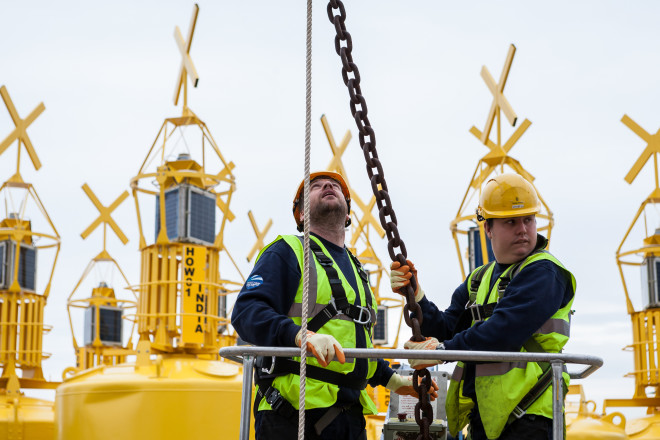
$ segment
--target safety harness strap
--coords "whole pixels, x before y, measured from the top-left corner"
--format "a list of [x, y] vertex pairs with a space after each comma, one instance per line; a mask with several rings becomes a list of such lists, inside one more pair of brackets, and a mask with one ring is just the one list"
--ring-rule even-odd
[[[255, 381], [270, 380], [286, 374], [299, 374], [300, 363], [290, 358], [262, 357], [261, 356], [256, 358], [255, 367], [258, 377]], [[347, 375], [324, 368], [312, 365], [307, 365], [307, 377], [343, 387], [358, 390], [365, 389], [368, 383], [367, 379], [354, 378]]]
[[[299, 363], [290, 359], [272, 358], [273, 365], [268, 368], [264, 368], [265, 357], [258, 357], [255, 366], [256, 371], [255, 378], [255, 383], [258, 387], [256, 400], [254, 404], [255, 413], [262, 399], [266, 399], [272, 410], [291, 423], [297, 426], [298, 422], [298, 413], [291, 403], [287, 401], [273, 385], [275, 377], [284, 374], [299, 374]], [[318, 367], [307, 365], [307, 377], [322, 380], [322, 381], [360, 390], [366, 388], [367, 380], [348, 379], [345, 375]], [[361, 405], [353, 404], [346, 407], [333, 406], [311, 427], [306, 429], [305, 435], [307, 439], [317, 440], [324, 429], [342, 412], [358, 407], [361, 414]]]
[[[465, 309], [459, 318], [455, 329], [460, 331], [470, 327], [473, 321], [477, 322], [485, 320], [493, 314], [497, 302], [482, 305], [476, 304], [477, 293], [484, 276], [488, 268], [494, 264], [494, 260], [478, 268], [472, 276], [469, 285], [469, 301]], [[524, 259], [508, 268], [504, 272], [499, 278], [498, 291], [498, 301], [502, 299], [507, 288], [511, 281], [520, 271], [527, 258], [539, 253], [546, 252], [545, 250], [537, 249]]]
[[356, 256], [354, 256], [347, 248], [347, 252], [356, 267], [362, 283], [365, 294], [366, 306], [371, 312], [372, 306], [372, 299], [371, 292], [368, 275], [362, 265], [362, 264]]
[[[526, 414], [526, 410], [552, 385], [552, 371], [550, 363], [546, 362], [536, 362], [542, 368], [542, 372], [537, 382], [515, 407], [509, 417], [507, 424], [508, 425]], [[535, 339], [530, 338], [522, 345], [527, 352], [536, 352], [545, 353], [546, 351]], [[566, 383], [562, 379], [562, 386], [565, 397], [568, 390]]]
[[[484, 321], [493, 315], [497, 302], [482, 305], [476, 304], [477, 294], [486, 271], [496, 262], [492, 261], [477, 269], [471, 277], [469, 285], [469, 300], [455, 327], [454, 331], [459, 332], [468, 328], [475, 322]], [[542, 372], [537, 382], [516, 406], [510, 415], [506, 425], [508, 425], [526, 414], [526, 410], [548, 389], [552, 382], [552, 373], [550, 363], [546, 362], [537, 362]], [[548, 252], [543, 249], [547, 243], [547, 239], [538, 244], [536, 249], [526, 258], [508, 268], [499, 278], [498, 291], [498, 301], [502, 299], [507, 288], [511, 281], [520, 271], [527, 258], [539, 253]], [[537, 352], [543, 353], [547, 351], [531, 336], [523, 345], [527, 352]], [[566, 383], [562, 381], [564, 396], [567, 391]]]
[[496, 261], [492, 261], [478, 268], [472, 276], [470, 281], [469, 290], [469, 303], [472, 304], [476, 303], [477, 294], [479, 287], [484, 276], [486, 272]]
[[[352, 319], [355, 323], [363, 325], [370, 331], [372, 320], [371, 295], [369, 293], [368, 284], [365, 288], [365, 294], [367, 301], [367, 307], [360, 307], [349, 303], [341, 281], [336, 270], [333, 266], [333, 260], [328, 257], [317, 243], [313, 239], [310, 243], [310, 247], [317, 260], [325, 271], [331, 287], [332, 299], [329, 304], [309, 321], [307, 326], [310, 331], [316, 332], [340, 312]], [[363, 278], [363, 271], [360, 264], [357, 269], [364, 284], [368, 278], [365, 273]], [[349, 254], [353, 259], [355, 257], [349, 252]]]
[[468, 289], [469, 289], [469, 300], [457, 321], [453, 330], [454, 334], [458, 333], [471, 327], [473, 321], [479, 321], [474, 317], [479, 317], [482, 319], [491, 316], [495, 305], [490, 305], [482, 306], [476, 305], [477, 293], [485, 272], [496, 262], [492, 261], [477, 268], [471, 276]]

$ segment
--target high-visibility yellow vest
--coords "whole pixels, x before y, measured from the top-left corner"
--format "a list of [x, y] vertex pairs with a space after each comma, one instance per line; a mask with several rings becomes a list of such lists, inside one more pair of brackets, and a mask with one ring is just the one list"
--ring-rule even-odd
[[[310, 281], [308, 322], [329, 303], [332, 297], [330, 284], [326, 272], [311, 253], [310, 261], [316, 264], [309, 269], [315, 271], [315, 283]], [[337, 400], [339, 386], [307, 377], [306, 382], [306, 392], [305, 405], [306, 409], [331, 407]], [[317, 333], [333, 335], [343, 348], [356, 348], [356, 325], [353, 320], [342, 315], [337, 315], [320, 328]], [[275, 378], [272, 385], [295, 409], [299, 409], [300, 375], [288, 374]], [[303, 267], [303, 245], [298, 237], [291, 235], [280, 236], [261, 251], [258, 257], [270, 246], [280, 240], [284, 240], [293, 250], [297, 257], [301, 271]], [[301, 277], [295, 299], [288, 315], [299, 326], [302, 321], [301, 315], [303, 292], [303, 281]], [[333, 265], [341, 281], [349, 303], [355, 304], [356, 293], [333, 259]], [[348, 374], [354, 370], [355, 360], [347, 359], [344, 365], [334, 360], [325, 368], [337, 372]], [[365, 414], [377, 414], [377, 408], [364, 389], [359, 396]], [[350, 259], [358, 289], [360, 304], [366, 305], [366, 295], [354, 262]], [[372, 336], [366, 326], [358, 325], [357, 331], [364, 331], [367, 348], [373, 348]], [[376, 371], [377, 361], [369, 359], [367, 379], [371, 378]], [[332, 260], [331, 255], [319, 239], [310, 236], [320, 247], [325, 255]], [[270, 410], [271, 408], [266, 399], [262, 399], [257, 410]], [[307, 356], [307, 364], [321, 367], [315, 357]], [[372, 309], [377, 309], [376, 297], [371, 293]], [[295, 361], [301, 361], [296, 356]]]
[[[506, 362], [479, 364], [475, 366], [475, 388], [479, 411], [487, 437], [492, 440], [498, 438], [506, 426], [509, 417], [516, 406], [535, 384], [542, 373], [542, 368], [535, 362]], [[549, 260], [559, 267], [570, 277], [573, 296], [569, 302], [548, 319], [531, 337], [547, 352], [560, 353], [569, 338], [571, 308], [574, 297], [576, 285], [575, 278], [556, 258], [546, 251], [529, 255], [519, 267], [523, 271], [528, 264], [541, 260]], [[470, 412], [474, 406], [472, 399], [463, 395], [463, 381], [464, 363], [458, 362], [451, 378], [446, 403], [449, 430], [454, 436], [468, 424]], [[508, 276], [513, 266], [504, 271], [493, 287], [489, 289], [494, 265], [490, 265], [485, 271], [477, 292], [476, 304], [482, 305], [499, 301], [498, 287], [502, 278]], [[553, 418], [552, 387], [550, 387], [527, 409], [526, 413]], [[470, 274], [466, 285], [470, 286], [472, 279], [479, 267]], [[570, 378], [564, 371], [563, 377], [567, 387]], [[527, 351], [522, 347], [521, 352]]]

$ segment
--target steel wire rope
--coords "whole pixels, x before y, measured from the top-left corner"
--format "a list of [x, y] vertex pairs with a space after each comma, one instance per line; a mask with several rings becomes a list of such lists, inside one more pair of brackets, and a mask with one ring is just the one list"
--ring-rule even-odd
[[305, 428], [306, 369], [307, 339], [307, 324], [309, 293], [309, 247], [310, 233], [309, 210], [310, 202], [309, 198], [311, 142], [311, 73], [312, 51], [312, 0], [307, 0], [306, 56], [306, 105], [305, 128], [305, 152], [304, 175], [304, 201], [303, 214], [304, 218], [303, 261], [303, 289], [301, 321], [300, 358], [300, 382], [299, 405], [298, 439], [303, 440]]

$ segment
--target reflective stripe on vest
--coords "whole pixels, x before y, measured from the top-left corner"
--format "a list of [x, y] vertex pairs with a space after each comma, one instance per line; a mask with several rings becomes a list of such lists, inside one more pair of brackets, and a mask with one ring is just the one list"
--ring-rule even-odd
[[[310, 288], [308, 296], [310, 305], [309, 310], [308, 322], [315, 316], [315, 310], [321, 310], [329, 303], [332, 296], [330, 285], [325, 271], [318, 262], [312, 253], [310, 259], [310, 279], [315, 278], [317, 287], [314, 291]], [[307, 377], [306, 386], [306, 402], [305, 407], [308, 409], [329, 407], [335, 403], [337, 399], [338, 386], [313, 379]], [[344, 348], [356, 348], [356, 324], [351, 320], [342, 319], [342, 315], [338, 315], [318, 330], [318, 333], [329, 334], [333, 335]], [[299, 375], [289, 374], [275, 378], [272, 386], [278, 390], [283, 397], [297, 409], [299, 401]], [[334, 266], [350, 303], [355, 303], [358, 294], [361, 304], [366, 304], [365, 293], [354, 263], [349, 257], [358, 289], [357, 293], [352, 287], [336, 264]], [[279, 236], [273, 243], [283, 240], [291, 247], [295, 254], [302, 272], [303, 264], [303, 245], [298, 237], [291, 235]], [[289, 316], [297, 325], [301, 324], [301, 313], [296, 313], [302, 310], [303, 281], [301, 277], [294, 302], [289, 311]], [[338, 372], [347, 374], [353, 371], [356, 363], [347, 360], [345, 364], [333, 361], [326, 368]], [[360, 400], [365, 414], [377, 414], [376, 407], [367, 394], [366, 390], [361, 390]], [[376, 371], [377, 361], [369, 359], [368, 365], [367, 379], [372, 377]], [[373, 348], [370, 335], [363, 326], [358, 326], [358, 331], [364, 331], [367, 348]], [[310, 240], [314, 240], [321, 248], [326, 256], [332, 259], [330, 254], [320, 241], [315, 236], [310, 236]], [[270, 410], [269, 406], [265, 399], [261, 399], [258, 410]], [[314, 357], [308, 355], [307, 360], [308, 365], [320, 366]], [[378, 306], [372, 293], [372, 306], [375, 310]]]
[[[481, 419], [488, 438], [497, 438], [502, 432], [513, 409], [537, 381], [542, 371], [541, 367], [536, 362], [508, 362], [500, 363], [477, 364], [475, 368], [475, 388]], [[549, 260], [557, 266], [570, 278], [573, 295], [570, 301], [560, 309], [534, 333], [533, 338], [546, 352], [560, 352], [568, 340], [570, 333], [570, 314], [575, 292], [575, 277], [553, 256], [545, 251], [527, 257], [520, 267], [520, 271], [533, 262], [543, 260]], [[462, 393], [464, 363], [459, 362], [451, 378], [446, 405], [450, 432], [455, 436], [467, 423], [472, 405]], [[476, 304], [496, 303], [499, 299], [498, 290], [500, 279], [507, 276], [508, 268], [494, 284], [491, 290], [489, 286], [494, 266], [493, 264], [485, 270], [477, 293]], [[552, 418], [552, 390], [549, 389], [527, 409], [527, 413]], [[480, 269], [478, 268], [468, 278], [467, 283], [469, 287], [473, 275]], [[564, 379], [568, 385], [568, 375], [564, 372]]]

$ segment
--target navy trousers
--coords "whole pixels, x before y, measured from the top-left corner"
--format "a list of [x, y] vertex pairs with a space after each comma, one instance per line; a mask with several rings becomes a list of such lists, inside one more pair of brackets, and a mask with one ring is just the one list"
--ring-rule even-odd
[[[314, 409], [305, 411], [306, 439], [337, 440], [366, 440], [366, 424], [361, 405], [357, 404], [349, 410], [343, 411], [321, 432], [320, 436], [315, 437], [313, 425], [327, 412], [328, 408]], [[255, 417], [255, 426], [256, 440], [296, 440], [298, 436], [298, 427], [297, 418], [294, 422], [279, 415], [273, 411], [258, 411]]]

